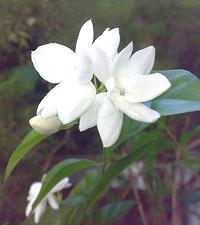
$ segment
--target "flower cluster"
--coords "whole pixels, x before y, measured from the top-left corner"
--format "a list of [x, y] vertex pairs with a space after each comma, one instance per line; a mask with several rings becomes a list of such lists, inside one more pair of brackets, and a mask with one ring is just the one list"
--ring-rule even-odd
[[[51, 83], [57, 84], [43, 99], [40, 103], [37, 110], [37, 116], [31, 119], [29, 124], [40, 133], [51, 134], [57, 132], [63, 124], [67, 124], [79, 118], [80, 118], [79, 128], [81, 132], [92, 127], [97, 126], [104, 147], [109, 147], [113, 145], [119, 137], [122, 127], [124, 114], [137, 121], [149, 123], [155, 122], [161, 115], [157, 112], [146, 106], [144, 103], [157, 97], [170, 88], [170, 83], [166, 77], [159, 73], [150, 74], [154, 65], [155, 55], [155, 48], [150, 46], [132, 54], [133, 48], [132, 42], [119, 53], [118, 49], [120, 41], [119, 29], [107, 29], [94, 41], [93, 23], [90, 19], [82, 27], [78, 36], [75, 53], [69, 48], [59, 44], [52, 43], [38, 47], [32, 54], [31, 58], [34, 66], [42, 78]], [[97, 88], [91, 81], [94, 75], [105, 87], [104, 91], [99, 93]]]

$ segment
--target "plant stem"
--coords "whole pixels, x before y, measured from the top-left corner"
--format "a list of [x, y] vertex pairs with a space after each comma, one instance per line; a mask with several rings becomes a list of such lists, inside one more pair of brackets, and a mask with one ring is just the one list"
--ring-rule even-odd
[[185, 149], [185, 147], [181, 145], [178, 141], [176, 137], [170, 130], [167, 126], [166, 128], [166, 131], [169, 136], [174, 142], [177, 146], [177, 148], [175, 152], [175, 166], [173, 179], [172, 186], [172, 198], [171, 202], [172, 210], [172, 224], [175, 225], [180, 225], [182, 224], [180, 218], [179, 211], [178, 213], [177, 194], [177, 186], [176, 175], [178, 171], [177, 170], [177, 164], [180, 160], [180, 153], [182, 149]]
[[[175, 225], [181, 225], [182, 223], [181, 224], [180, 217], [178, 212], [177, 195], [177, 184], [176, 177], [177, 169], [175, 164], [174, 177], [173, 176], [172, 190], [172, 203], [171, 201], [172, 209], [172, 224]], [[177, 149], [176, 151], [176, 161], [177, 163], [180, 159], [180, 153]]]
[[102, 177], [104, 173], [106, 168], [106, 151], [107, 150], [103, 149], [103, 155], [102, 168]]
[[131, 183], [132, 188], [135, 198], [137, 202], [138, 209], [140, 214], [141, 220], [143, 225], [148, 225], [147, 220], [145, 215], [143, 206], [138, 192], [137, 187], [136, 187], [134, 182], [134, 178], [130, 170], [129, 171], [129, 175]]

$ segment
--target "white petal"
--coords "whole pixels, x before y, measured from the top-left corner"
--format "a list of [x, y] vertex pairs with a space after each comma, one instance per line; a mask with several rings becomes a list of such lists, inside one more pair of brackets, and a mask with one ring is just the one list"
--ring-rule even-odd
[[77, 41], [76, 46], [76, 52], [79, 56], [80, 55], [84, 52], [89, 50], [92, 44], [93, 40], [94, 33], [93, 29], [93, 25], [91, 20], [89, 20], [85, 23], [84, 23], [80, 30]]
[[91, 83], [79, 85], [81, 84], [76, 84], [70, 85], [72, 84], [63, 84], [62, 88], [61, 89], [61, 93], [58, 99], [57, 100], [57, 105], [58, 115], [59, 119], [64, 123], [62, 124], [67, 124], [75, 120], [81, 116], [88, 108], [92, 103], [95, 98], [96, 92], [95, 86], [90, 82]]
[[32, 210], [32, 208], [33, 202], [31, 202], [33, 201], [29, 202], [25, 210], [25, 214], [27, 218], [30, 214]]
[[44, 118], [39, 115], [40, 116], [36, 116], [30, 119], [29, 122], [33, 129], [35, 130], [39, 133], [47, 135], [53, 134], [59, 131], [62, 125], [62, 123], [58, 117], [59, 116], [53, 116], [48, 118]]
[[151, 71], [153, 67], [155, 59], [155, 48], [152, 46], [148, 46], [150, 47], [145, 48], [134, 53], [130, 60], [129, 65], [128, 71], [129, 75], [129, 76], [133, 74], [149, 74]]
[[125, 94], [124, 98], [128, 101], [135, 103], [149, 101], [159, 96], [163, 93], [170, 88], [171, 85], [167, 78], [163, 75], [159, 73], [154, 73], [156, 74], [138, 76], [128, 80], [127, 78], [126, 83], [127, 84], [124, 83], [125, 90]]
[[123, 112], [128, 116], [133, 119], [137, 121], [149, 123], [153, 123], [154, 122], [158, 119], [160, 118], [160, 114], [157, 112], [153, 110], [141, 103], [131, 103], [126, 101], [120, 96], [116, 98], [114, 100], [116, 104], [120, 109]]
[[77, 63], [75, 72], [76, 74], [75, 76], [79, 83], [87, 83], [92, 79], [93, 73], [92, 62], [91, 58], [89, 54], [85, 52], [84, 51], [80, 57], [77, 57]]
[[99, 93], [101, 94], [97, 94], [93, 103], [92, 104], [85, 113], [81, 116], [79, 124], [79, 130], [82, 131], [86, 130], [97, 125], [97, 114], [101, 105], [102, 105], [104, 99], [106, 95], [106, 93]]
[[40, 182], [35, 182], [30, 186], [29, 193], [29, 194], [37, 197], [37, 196], [39, 193], [42, 186], [42, 183]]
[[34, 51], [32, 52], [31, 57], [33, 64], [35, 68], [42, 78], [52, 83], [58, 83], [65, 79], [71, 79], [70, 74], [71, 76], [71, 71], [73, 71], [75, 67], [76, 63], [76, 56], [74, 52], [70, 49], [62, 45], [54, 43], [50, 43], [39, 47]]
[[107, 28], [95, 41], [93, 44], [93, 46], [100, 48], [102, 51], [106, 52], [107, 55], [111, 58], [112, 58], [116, 55], [120, 40], [119, 29], [117, 28], [110, 30]]
[[37, 111], [37, 115], [41, 115], [43, 118], [47, 118], [53, 116], [55, 116], [57, 113], [57, 100], [61, 94], [61, 91], [60, 91], [63, 85], [61, 82], [60, 84], [56, 85], [52, 90], [47, 93], [47, 94], [42, 100], [38, 106]]
[[34, 212], [35, 213], [34, 218], [35, 223], [39, 223], [40, 219], [44, 213], [46, 209], [46, 201], [41, 202], [35, 209]]
[[123, 113], [118, 110], [109, 99], [106, 98], [101, 106], [98, 114], [97, 123], [97, 127], [104, 147], [109, 147], [113, 145], [117, 140], [119, 137], [121, 130], [123, 122]]
[[131, 41], [119, 54], [115, 57], [113, 65], [112, 74], [114, 74], [114, 76], [118, 76], [119, 75], [121, 70], [122, 70], [126, 67], [127, 67], [129, 60], [130, 57], [132, 53], [133, 49], [133, 44]]
[[69, 179], [67, 176], [66, 178], [62, 179], [59, 183], [55, 185], [55, 188], [54, 186], [50, 192], [51, 194], [52, 192], [52, 194], [60, 191], [71, 186], [71, 182], [70, 184]]
[[93, 66], [93, 71], [95, 75], [98, 79], [101, 82], [105, 84], [107, 80], [108, 80], [110, 76], [110, 72], [111, 60], [106, 53], [99, 48], [95, 47], [93, 47], [91, 54], [92, 54]]
[[56, 210], [59, 209], [59, 205], [56, 201], [54, 196], [52, 195], [50, 195], [47, 197], [48, 201], [48, 202], [51, 207], [52, 208]]

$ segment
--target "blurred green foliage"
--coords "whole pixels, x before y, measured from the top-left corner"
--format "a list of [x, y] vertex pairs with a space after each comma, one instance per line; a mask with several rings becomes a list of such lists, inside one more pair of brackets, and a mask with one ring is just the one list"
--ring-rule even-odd
[[[55, 0], [1, 0], [0, 5], [0, 154], [0, 183], [3, 179], [5, 166], [12, 151], [20, 142], [29, 128], [28, 119], [34, 115], [38, 103], [50, 87], [39, 78], [31, 65], [26, 66], [30, 61], [30, 52], [40, 45], [51, 42], [55, 42], [66, 45], [74, 49], [77, 35], [82, 24], [88, 19], [93, 18], [96, 36], [102, 32], [106, 27], [120, 27], [121, 37], [121, 48], [133, 40], [136, 50], [151, 44], [155, 45], [157, 50], [156, 69], [181, 68], [189, 70], [198, 76], [200, 65], [200, 29], [199, 24], [200, 0], [148, 0]], [[99, 151], [97, 142], [100, 143], [93, 131], [86, 132], [80, 136], [76, 130], [68, 132], [66, 142], [58, 148], [61, 140], [66, 137], [61, 133], [56, 134], [56, 138], [52, 138], [39, 147], [23, 162], [9, 182], [0, 188], [0, 224], [19, 225], [24, 219], [25, 198], [30, 183], [38, 178], [47, 169], [50, 161], [49, 157], [57, 147], [59, 151], [52, 162], [53, 164], [67, 155], [93, 154]], [[156, 174], [157, 169], [155, 165], [156, 156], [162, 157], [164, 153], [160, 153], [160, 148], [165, 149], [163, 145], [170, 147], [168, 140], [158, 141], [160, 133], [156, 131], [149, 134], [142, 133], [129, 143], [127, 148], [139, 143], [145, 135], [152, 135], [156, 141], [146, 145], [150, 151], [148, 164], [153, 167], [148, 167], [148, 171], [153, 171], [153, 177], [147, 178], [162, 185], [160, 181], [163, 174]], [[177, 120], [172, 119], [169, 125], [173, 129], [177, 136], [181, 136], [178, 128], [183, 127], [184, 132], [193, 128], [198, 122], [197, 116], [192, 118], [188, 116]], [[191, 166], [196, 155], [192, 156], [185, 152], [187, 163]], [[173, 161], [172, 153], [167, 151], [168, 158]], [[186, 137], [184, 144], [192, 139]], [[159, 188], [152, 187], [158, 194]], [[161, 127], [166, 127], [166, 120]], [[168, 188], [162, 191], [168, 193]], [[194, 137], [192, 132], [190, 137]]]

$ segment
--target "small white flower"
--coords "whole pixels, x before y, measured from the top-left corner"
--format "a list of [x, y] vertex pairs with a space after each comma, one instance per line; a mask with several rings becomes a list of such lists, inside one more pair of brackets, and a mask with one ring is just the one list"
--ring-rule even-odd
[[152, 100], [170, 88], [171, 84], [165, 76], [159, 73], [149, 74], [153, 68], [155, 57], [155, 48], [151, 46], [136, 52], [131, 57], [133, 46], [131, 43], [113, 58], [108, 55], [102, 48], [96, 47], [95, 51], [96, 63], [96, 69], [95, 74], [100, 81], [104, 83], [107, 89], [107, 93], [101, 93], [97, 95], [95, 100], [88, 110], [81, 116], [79, 128], [82, 131], [87, 129], [96, 125], [100, 134], [104, 147], [110, 147], [116, 142], [120, 134], [123, 122], [123, 113], [137, 121], [151, 123], [156, 121], [160, 117], [159, 113], [151, 109], [142, 103]]
[[[68, 177], [66, 177], [57, 184], [43, 199], [34, 210], [33, 212], [34, 214], [34, 219], [35, 223], [38, 223], [41, 217], [44, 213], [46, 209], [47, 203], [49, 204], [52, 209], [58, 210], [59, 208], [59, 206], [55, 198], [54, 194], [64, 189], [64, 188], [68, 188], [72, 185], [71, 184]], [[28, 202], [29, 202], [27, 206], [25, 211], [25, 215], [28, 217], [30, 214], [32, 210], [32, 207], [39, 193], [42, 186], [42, 182], [36, 182], [32, 184], [29, 190], [29, 194], [27, 198]]]

